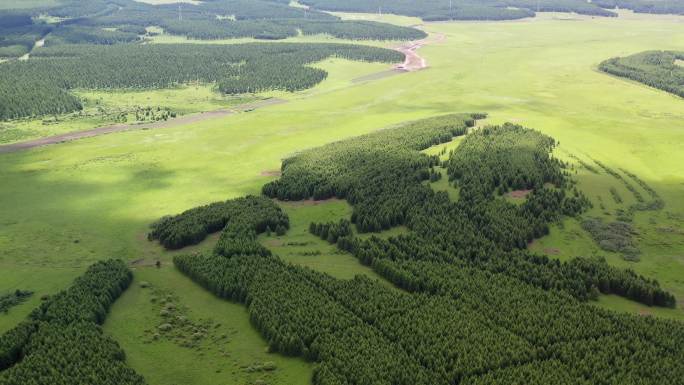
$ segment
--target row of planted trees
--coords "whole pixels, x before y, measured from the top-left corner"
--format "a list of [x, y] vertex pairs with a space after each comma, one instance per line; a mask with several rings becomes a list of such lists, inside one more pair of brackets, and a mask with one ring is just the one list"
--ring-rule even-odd
[[132, 274], [123, 261], [117, 260], [107, 260], [93, 265], [67, 289], [45, 299], [42, 304], [31, 313], [27, 319], [0, 337], [0, 385], [89, 385], [94, 384], [143, 385], [145, 380], [126, 365], [124, 353], [117, 343], [103, 333], [100, 327], [110, 306], [129, 285], [132, 280]]
[[[179, 256], [173, 260], [177, 268], [217, 296], [245, 303], [252, 321], [274, 351], [305, 357], [318, 363], [313, 379], [315, 384], [493, 384], [520, 381], [531, 384], [593, 384], [597, 383], [676, 384], [683, 369], [681, 359], [684, 328], [679, 323], [612, 313], [583, 303], [601, 292], [619, 294], [650, 305], [673, 306], [675, 297], [661, 289], [656, 281], [608, 265], [602, 260], [580, 257], [564, 263], [525, 251], [526, 240], [545, 232], [541, 227], [565, 215], [575, 215], [587, 208], [586, 198], [574, 188], [562, 164], [550, 156], [555, 141], [537, 132], [512, 125], [483, 129], [469, 135], [445, 164], [455, 185], [461, 189], [459, 202], [451, 202], [445, 193], [434, 193], [426, 184], [430, 168], [440, 161], [418, 151], [465, 133], [479, 115], [449, 115], [417, 122], [307, 151], [284, 161], [282, 178], [263, 187], [265, 194], [286, 199], [305, 199], [318, 194], [346, 198], [354, 207], [353, 219], [311, 224], [310, 231], [349, 252], [405, 292], [398, 292], [366, 278], [344, 281], [283, 262], [258, 244], [257, 234], [270, 228], [237, 216], [226, 222], [214, 253]], [[523, 205], [510, 204], [499, 195], [503, 182], [534, 190]], [[408, 234], [386, 239], [372, 236], [363, 240], [354, 234], [400, 223], [412, 230]], [[523, 187], [505, 179], [510, 172], [520, 175]], [[267, 204], [256, 211], [275, 217]], [[251, 218], [262, 216], [249, 210]]]
[[80, 45], [60, 45], [39, 49], [34, 52], [31, 60], [1, 64], [0, 85], [0, 120], [73, 111], [81, 108], [81, 103], [69, 90], [77, 88], [88, 89], [143, 89], [166, 88], [193, 82], [217, 83], [220, 92], [233, 94], [274, 90], [296, 91], [314, 86], [328, 76], [324, 70], [311, 68], [306, 65], [331, 57], [370, 62], [400, 62], [404, 55], [392, 50], [358, 45], [334, 44], [297, 44], [289, 43], [275, 44], [253, 43], [234, 45], [196, 45], [192, 44], [152, 45], [123, 44], [112, 46]]

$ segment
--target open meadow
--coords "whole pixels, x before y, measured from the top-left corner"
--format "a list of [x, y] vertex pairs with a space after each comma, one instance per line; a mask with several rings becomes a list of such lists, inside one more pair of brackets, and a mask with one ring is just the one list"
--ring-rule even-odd
[[[680, 301], [676, 309], [652, 308], [615, 296], [600, 296], [596, 306], [637, 314], [647, 314], [684, 320], [684, 151], [684, 100], [668, 93], [597, 71], [598, 64], [607, 58], [651, 50], [683, 49], [684, 45], [684, 17], [623, 14], [618, 18], [595, 18], [546, 13], [537, 18], [516, 21], [427, 23], [422, 28], [432, 36], [444, 35], [444, 39], [422, 47], [418, 53], [428, 61], [428, 69], [374, 79], [367, 76], [390, 69], [390, 65], [329, 58], [314, 65], [329, 72], [328, 78], [310, 90], [260, 94], [284, 99], [288, 102], [177, 127], [129, 131], [0, 155], [0, 292], [29, 288], [37, 294], [0, 317], [0, 333], [11, 329], [40, 303], [40, 296], [63, 289], [91, 263], [112, 257], [128, 261], [135, 275], [132, 285], [113, 306], [103, 329], [125, 349], [128, 364], [153, 385], [193, 385], [246, 383], [309, 384], [313, 365], [301, 359], [268, 352], [266, 340], [252, 327], [244, 306], [218, 299], [172, 267], [172, 253], [147, 240], [148, 226], [160, 217], [212, 202], [261, 192], [262, 185], [277, 178], [282, 159], [307, 149], [429, 116], [458, 112], [487, 112], [486, 124], [514, 123], [539, 130], [561, 142], [554, 155], [572, 165], [573, 176], [594, 207], [583, 216], [615, 219], [615, 211], [635, 203], [634, 197], [621, 181], [596, 165], [596, 160], [608, 168], [632, 173], [655, 190], [665, 203], [663, 209], [634, 212], [635, 241], [640, 251], [639, 261], [626, 261], [620, 253], [602, 251], [575, 218], [553, 225], [550, 234], [529, 244], [532, 250], [564, 261], [576, 256], [604, 255], [609, 263], [655, 278]], [[351, 208], [343, 200], [282, 204], [293, 226], [285, 236], [261, 235], [259, 241], [285, 260], [347, 280], [360, 273], [391, 286], [368, 267], [308, 232], [308, 224], [351, 216]], [[203, 86], [170, 91], [144, 91], [126, 94], [92, 91], [81, 94], [89, 99], [88, 109], [124, 107], [128, 103], [171, 106], [184, 113], [226, 108], [238, 103]], [[156, 339], [152, 332], [160, 322], [160, 307], [151, 297], [170, 296], [197, 327], [212, 329], [201, 340], [188, 342], [188, 336]], [[54, 134], [90, 126], [80, 120], [75, 124], [53, 122]], [[458, 192], [443, 179], [432, 185], [457, 200]], [[22, 125], [23, 132], [40, 131], [40, 119]], [[218, 237], [212, 236], [193, 249], [210, 249]], [[415, 19], [388, 16], [386, 21], [408, 24]], [[445, 145], [449, 151], [458, 143], [448, 143], [428, 150], [437, 155]], [[159, 37], [157, 43], [174, 42], [178, 38]], [[392, 48], [398, 43], [370, 42]], [[401, 228], [389, 230], [391, 236], [404, 232]], [[649, 191], [637, 185], [642, 196]], [[358, 19], [356, 14], [337, 14]]]

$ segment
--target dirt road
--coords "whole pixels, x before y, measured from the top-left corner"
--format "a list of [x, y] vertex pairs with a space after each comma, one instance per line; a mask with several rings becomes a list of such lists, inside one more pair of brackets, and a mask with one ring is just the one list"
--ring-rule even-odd
[[[446, 36], [440, 32], [434, 35], [422, 40], [410, 42], [394, 48], [396, 50], [402, 53], [406, 56], [404, 63], [395, 66], [394, 69], [402, 71], [411, 72], [428, 68], [428, 62], [416, 52], [425, 45], [440, 43], [446, 40]], [[420, 29], [421, 26], [416, 26]]]
[[186, 115], [176, 118], [152, 123], [138, 124], [117, 124], [81, 131], [68, 133], [21, 142], [4, 145], [0, 145], [0, 153], [8, 153], [53, 144], [102, 135], [117, 132], [132, 130], [166, 128], [179, 126], [187, 124], [194, 123], [209, 119], [231, 115], [240, 112], [246, 112], [273, 105], [281, 104], [287, 101], [283, 99], [272, 98], [264, 100], [240, 105], [227, 109]]
[[[406, 43], [393, 49], [404, 54], [405, 56], [405, 61], [401, 64], [394, 65], [391, 69], [384, 71], [375, 73], [357, 78], [352, 80], [352, 83], [359, 83], [381, 79], [403, 73], [418, 71], [429, 67], [427, 61], [416, 52], [425, 45], [440, 43], [446, 40], [446, 36], [442, 33], [438, 33], [425, 39]], [[417, 28], [422, 29], [422, 26], [414, 26]]]

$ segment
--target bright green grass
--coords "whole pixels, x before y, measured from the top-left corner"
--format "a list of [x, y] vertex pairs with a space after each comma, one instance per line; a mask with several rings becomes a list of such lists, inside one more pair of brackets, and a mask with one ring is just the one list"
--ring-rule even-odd
[[169, 89], [100, 91], [88, 90], [76, 90], [75, 94], [83, 100], [84, 107], [83, 111], [55, 116], [47, 116], [37, 119], [24, 119], [0, 123], [0, 144], [5, 144], [23, 141], [119, 123], [116, 119], [123, 112], [127, 117], [126, 124], [137, 123], [134, 111], [136, 107], [143, 108], [147, 107], [169, 109], [179, 115], [223, 109], [267, 97], [276, 97], [286, 99], [309, 97], [316, 94], [332, 91], [350, 85], [353, 80], [364, 75], [380, 72], [388, 69], [388, 65], [381, 63], [366, 63], [335, 58], [330, 58], [311, 65], [327, 71], [331, 76], [317, 86], [310, 89], [292, 93], [281, 91], [264, 92], [253, 95], [224, 95], [216, 91], [215, 86], [208, 84], [189, 85]]
[[6, 122], [0, 122], [0, 144], [4, 144], [88, 129], [118, 123], [117, 118], [120, 114], [125, 114], [127, 118], [126, 124], [134, 124], [138, 122], [134, 112], [136, 108], [158, 107], [175, 112], [178, 116], [186, 114], [221, 109], [252, 101], [268, 95], [266, 93], [258, 95], [226, 96], [215, 91], [212, 85], [194, 85], [170, 89], [135, 91], [99, 91], [79, 90], [74, 93], [83, 100], [84, 107], [82, 111], [54, 116], [46, 116], [39, 119], [24, 119]]
[[[118, 341], [126, 352], [129, 365], [144, 375], [150, 385], [254, 384], [258, 379], [270, 384], [304, 385], [310, 383], [312, 366], [303, 360], [267, 353], [267, 343], [250, 324], [249, 317], [244, 305], [230, 302], [217, 298], [174, 269], [170, 264], [159, 269], [152, 267], [135, 268], [135, 280], [132, 285], [115, 304], [104, 326], [104, 330]], [[142, 281], [174, 293], [180, 300], [177, 305], [189, 307], [188, 318], [194, 322], [201, 320], [211, 320], [213, 324], [220, 323], [219, 327], [213, 330], [210, 337], [203, 340], [199, 350], [180, 346], [169, 340], [150, 341], [146, 330], [153, 330], [163, 322], [158, 310], [150, 301], [150, 288], [141, 288]], [[275, 362], [276, 370], [272, 372], [248, 372], [247, 367], [266, 362]], [[212, 340], [222, 335], [227, 336], [227, 340]]]
[[357, 275], [364, 275], [386, 282], [368, 267], [361, 265], [356, 258], [349, 254], [338, 250], [336, 246], [332, 245], [309, 232], [309, 224], [313, 222], [327, 222], [350, 217], [352, 209], [346, 201], [336, 200], [329, 200], [317, 202], [310, 201], [302, 202], [280, 202], [281, 206], [289, 216], [291, 227], [284, 236], [269, 235], [264, 234], [259, 238], [263, 244], [285, 261], [329, 274], [340, 279], [350, 279]]
[[443, 191], [448, 193], [449, 199], [453, 202], [457, 202], [460, 195], [458, 186], [457, 188], [449, 182], [448, 176], [445, 168], [440, 167], [436, 167], [436, 171], [437, 171], [443, 176], [438, 181], [429, 183], [430, 182], [424, 182], [427, 184], [435, 191]]
[[[663, 92], [599, 73], [595, 68], [603, 59], [650, 49], [674, 49], [684, 45], [684, 22], [644, 15], [634, 19], [591, 19], [571, 22], [548, 19], [520, 22], [428, 24], [427, 30], [447, 34], [446, 42], [420, 49], [432, 67], [427, 70], [356, 84], [332, 77], [325, 82], [341, 82], [325, 92], [305, 92], [284, 104], [182, 127], [114, 134], [0, 156], [0, 265], [3, 270], [0, 291], [16, 287], [39, 291], [53, 291], [63, 287], [93, 261], [114, 256], [131, 260], [161, 256], [168, 263], [168, 256], [145, 240], [147, 225], [159, 217], [212, 201], [254, 193], [271, 178], [261, 176], [261, 171], [278, 169], [282, 158], [299, 151], [408, 120], [452, 112], [490, 112], [490, 122], [515, 121], [541, 130], [559, 140], [563, 150], [578, 155], [588, 154], [614, 168], [624, 167], [654, 186], [668, 203], [663, 212], [638, 214], [634, 223], [645, 234], [639, 245], [642, 250], [641, 262], [629, 264], [616, 255], [609, 261], [658, 278], [664, 286], [684, 299], [684, 235], [660, 232], [655, 229], [664, 226], [680, 229], [684, 216], [684, 153], [678, 150], [684, 140], [684, 102]], [[136, 339], [139, 323], [120, 321], [119, 332], [107, 327], [126, 348], [130, 362], [155, 385], [167, 385], [158, 366], [146, 366], [142, 360], [148, 346]], [[564, 231], [558, 230], [544, 241], [546, 248], [556, 247], [569, 256], [586, 252], [592, 245], [588, 236], [561, 246]], [[163, 370], [181, 375], [189, 360], [171, 350], [157, 349], [155, 358], [165, 364]], [[115, 304], [111, 320], [125, 320], [129, 314], [146, 313], [143, 303], [128, 298], [125, 294], [124, 305]], [[186, 300], [187, 306], [196, 314], [229, 312], [230, 303]], [[578, 177], [590, 196], [601, 195], [607, 202], [609, 180], [595, 185], [585, 171], [580, 170]], [[243, 348], [261, 350], [264, 342], [254, 340]], [[367, 76], [360, 67], [344, 76]], [[5, 328], [20, 320], [0, 317]], [[273, 383], [289, 383], [276, 372]], [[177, 275], [169, 273], [169, 280], [166, 285], [175, 285]], [[249, 328], [242, 322], [238, 332], [247, 335]], [[11, 311], [30, 311], [28, 303]]]
[[449, 155], [451, 151], [453, 151], [458, 147], [465, 137], [466, 136], [459, 136], [448, 142], [439, 145], [433, 146], [423, 151], [422, 152], [428, 155], [438, 155], [441, 161], [445, 161], [449, 159]]
[[[577, 256], [601, 256], [613, 265], [632, 269], [647, 276], [656, 278], [677, 296], [680, 300], [684, 299], [684, 276], [682, 270], [684, 263], [684, 233], [681, 201], [666, 198], [666, 207], [659, 211], [636, 211], [632, 225], [638, 233], [635, 239], [641, 252], [640, 262], [626, 262], [620, 254], [602, 250], [581, 227], [579, 219], [567, 219], [557, 225], [552, 226], [549, 235], [534, 242], [530, 248], [535, 251], [565, 260]], [[565, 156], [560, 152], [559, 157], [574, 165], [579, 188], [591, 199], [594, 206], [583, 216], [601, 218], [606, 221], [617, 221], [616, 209], [621, 208], [625, 209], [636, 202], [633, 194], [626, 189], [622, 183], [599, 168], [594, 163], [594, 168], [600, 173], [593, 173], [580, 166], [573, 160]], [[609, 296], [598, 303], [609, 308], [619, 309], [638, 313], [642, 311], [643, 306], [623, 299], [623, 306], [609, 306], [620, 297]], [[660, 309], [651, 314], [675, 317], [684, 317], [684, 313], [679, 309], [675, 311]], [[610, 192], [611, 187], [615, 188], [623, 200], [622, 204], [615, 202]], [[631, 184], [648, 200], [647, 192], [630, 180]], [[588, 157], [580, 156], [586, 163], [593, 164]], [[658, 183], [648, 182], [659, 188]], [[625, 303], [632, 303], [626, 307]], [[661, 194], [663, 189], [658, 189]]]

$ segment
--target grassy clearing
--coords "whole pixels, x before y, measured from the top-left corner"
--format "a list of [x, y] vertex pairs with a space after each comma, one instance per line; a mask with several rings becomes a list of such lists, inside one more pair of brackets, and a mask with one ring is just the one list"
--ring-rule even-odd
[[442, 191], [447, 192], [449, 197], [452, 202], [457, 202], [460, 196], [459, 192], [459, 188], [451, 184], [448, 177], [446, 168], [436, 167], [436, 171], [440, 173], [442, 177], [438, 181], [434, 182], [430, 182], [426, 181], [425, 183], [430, 185], [431, 188], [435, 191]]
[[[559, 140], [562, 149], [586, 160], [587, 154], [614, 168], [622, 167], [640, 176], [658, 191], [667, 204], [663, 211], [638, 213], [633, 221], [640, 234], [641, 262], [629, 264], [618, 255], [604, 253], [610, 262], [655, 277], [682, 300], [684, 296], [684, 237], [681, 233], [684, 216], [684, 154], [678, 148], [684, 140], [684, 110], [682, 100], [665, 93], [599, 73], [594, 67], [603, 59], [651, 49], [673, 49], [684, 45], [684, 22], [645, 15], [632, 19], [590, 19], [571, 22], [551, 19], [517, 22], [428, 24], [427, 30], [446, 34], [446, 42], [420, 49], [432, 67], [426, 70], [352, 85], [348, 80], [374, 72], [375, 68], [330, 62], [331, 77], [313, 90], [294, 95], [289, 103], [240, 114], [162, 130], [132, 131], [0, 156], [0, 213], [0, 292], [16, 288], [36, 291], [30, 301], [11, 310], [9, 316], [0, 315], [2, 328], [10, 327], [39, 302], [40, 294], [63, 288], [91, 262], [114, 256], [130, 260], [162, 258], [167, 263], [170, 256], [145, 240], [147, 225], [162, 215], [171, 214], [205, 203], [256, 192], [272, 177], [261, 176], [262, 171], [279, 169], [281, 159], [295, 152], [405, 121], [442, 113], [488, 111], [492, 123], [511, 121], [537, 128]], [[189, 364], [199, 365], [209, 383], [244, 383], [239, 374], [211, 374], [211, 361], [203, 368], [202, 356], [146, 344], [136, 338], [145, 324], [128, 318], [152, 316], [138, 289], [132, 289], [115, 306], [106, 328], [124, 346], [133, 365], [155, 385], [167, 385], [174, 374], [180, 377]], [[172, 268], [159, 270], [136, 270], [136, 278], [166, 285], [184, 299], [192, 314], [230, 314], [231, 303], [210, 300], [198, 286], [185, 285]], [[558, 258], [601, 252], [576, 222], [569, 220], [538, 243], [540, 248], [558, 248]], [[611, 202], [610, 187], [614, 186], [626, 200], [629, 193], [609, 176], [577, 168], [577, 179], [590, 197], [601, 196], [610, 214], [617, 206]], [[269, 383], [293, 383], [294, 378], [308, 378], [296, 361], [282, 364]], [[234, 316], [230, 324], [243, 336], [253, 329]], [[263, 342], [255, 338], [240, 346], [255, 352], [263, 349]], [[601, 305], [631, 311], [635, 308], [602, 300]], [[351, 262], [347, 267], [329, 267], [338, 274], [352, 274]], [[596, 203], [591, 215], [603, 213]], [[338, 262], [337, 255], [329, 255], [331, 262]]]
[[145, 118], [139, 119], [135, 111], [147, 108], [167, 110], [179, 115], [229, 108], [241, 104], [268, 97], [275, 97], [286, 99], [309, 97], [316, 94], [333, 91], [353, 84], [353, 80], [363, 76], [387, 70], [388, 65], [380, 63], [365, 63], [343, 59], [331, 58], [311, 65], [329, 72], [329, 78], [311, 89], [292, 93], [283, 91], [273, 91], [250, 95], [226, 95], [219, 93], [212, 84], [189, 85], [171, 89], [99, 91], [89, 90], [75, 90], [76, 95], [84, 101], [84, 111], [54, 116], [47, 116], [36, 119], [24, 119], [0, 123], [0, 144], [6, 144], [100, 127], [120, 123], [131, 124], [149, 122]]
[[[684, 280], [682, 276], [684, 261], [684, 233], [681, 201], [666, 198], [666, 206], [660, 211], [637, 211], [631, 224], [637, 232], [634, 239], [641, 252], [639, 263], [627, 261], [621, 253], [609, 252], [601, 249], [587, 232], [582, 229], [579, 219], [567, 219], [552, 227], [549, 235], [532, 243], [530, 249], [565, 260], [575, 256], [601, 256], [614, 265], [632, 269], [647, 276], [655, 277], [681, 300], [684, 296]], [[579, 188], [591, 199], [594, 206], [584, 217], [602, 218], [606, 223], [620, 219], [617, 210], [627, 208], [637, 202], [633, 194], [618, 180], [601, 169], [586, 156], [575, 156], [591, 168], [589, 169], [560, 151], [557, 155], [564, 160], [571, 163], [576, 173]], [[607, 296], [600, 300], [598, 304], [607, 308], [635, 313], [645, 313], [681, 319], [684, 315], [682, 310], [657, 309], [646, 313], [639, 304], [613, 296]], [[635, 183], [632, 183], [640, 194], [646, 196], [647, 192]], [[662, 184], [650, 182], [662, 194], [664, 189]], [[617, 203], [610, 189], [615, 191], [623, 202]], [[613, 163], [618, 167], [628, 167], [621, 163]]]
[[141, 116], [136, 116], [136, 110], [150, 108], [155, 111], [158, 109], [171, 111], [179, 116], [192, 113], [221, 109], [253, 101], [266, 95], [225, 96], [215, 91], [211, 85], [194, 85], [170, 89], [135, 91], [99, 91], [79, 90], [75, 92], [84, 102], [84, 109], [78, 112], [54, 116], [46, 116], [39, 119], [24, 119], [6, 122], [0, 122], [0, 144], [5, 144], [72, 132], [90, 129], [97, 127], [120, 123], [131, 124], [142, 123], [151, 121]]
[[652, 316], [679, 320], [684, 322], [684, 312], [674, 309], [652, 307], [648, 307], [615, 295], [601, 295], [595, 304], [600, 307], [616, 311], [646, 316]]
[[284, 260], [296, 264], [329, 274], [339, 279], [350, 279], [357, 275], [366, 275], [372, 278], [388, 283], [368, 267], [361, 265], [356, 258], [347, 253], [339, 251], [337, 247], [309, 233], [309, 223], [314, 222], [326, 222], [340, 218], [349, 218], [351, 214], [351, 208], [346, 201], [334, 200], [316, 202], [312, 201], [302, 202], [281, 202], [280, 204], [290, 217], [291, 229], [283, 236], [261, 234], [261, 242]]
[[[132, 285], [116, 303], [104, 326], [105, 332], [114, 337], [126, 351], [128, 363], [137, 371], [144, 374], [149, 384], [252, 384], [262, 380], [269, 384], [308, 384], [311, 377], [311, 365], [302, 360], [267, 353], [267, 343], [251, 326], [247, 312], [244, 306], [219, 299], [192, 282], [168, 264], [159, 269], [152, 267], [135, 268], [135, 279]], [[190, 308], [185, 316], [193, 323], [205, 322], [212, 325], [206, 336], [197, 342], [197, 347], [184, 347], [172, 340], [161, 338], [155, 341], [149, 338], [150, 332], [166, 321], [155, 304], [151, 302], [152, 289], [140, 287], [141, 282], [147, 282], [154, 288], [160, 288], [177, 297], [176, 305]], [[253, 370], [257, 365], [272, 362], [276, 370], [263, 371]]]

